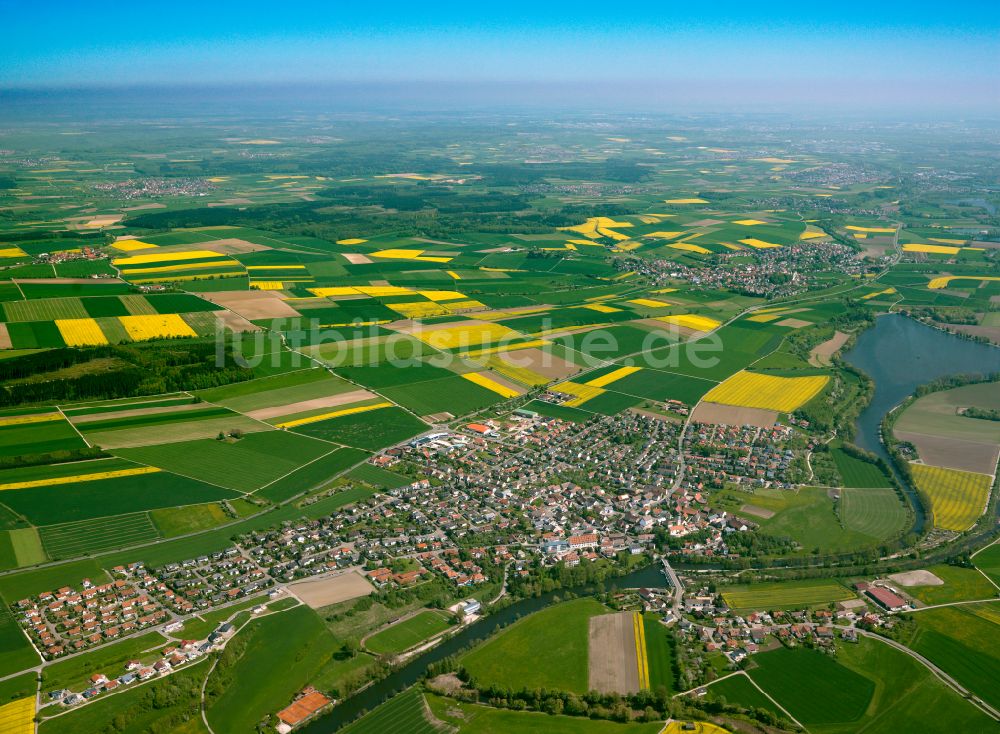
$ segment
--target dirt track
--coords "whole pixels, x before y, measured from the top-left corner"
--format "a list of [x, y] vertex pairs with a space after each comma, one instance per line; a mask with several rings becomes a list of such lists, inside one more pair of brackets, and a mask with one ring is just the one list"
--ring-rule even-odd
[[604, 615], [591, 618], [589, 624], [589, 689], [609, 693], [627, 694], [639, 691], [638, 666], [632, 616], [631, 611]]

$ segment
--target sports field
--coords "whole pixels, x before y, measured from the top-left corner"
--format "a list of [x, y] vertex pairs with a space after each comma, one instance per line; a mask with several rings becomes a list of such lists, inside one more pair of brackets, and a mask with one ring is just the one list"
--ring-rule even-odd
[[393, 625], [371, 636], [365, 642], [365, 648], [377, 654], [395, 654], [405, 651], [431, 637], [447, 630], [450, 626], [443, 613], [431, 610], [425, 610], [408, 619]]
[[723, 600], [733, 609], [749, 610], [788, 609], [824, 605], [834, 602], [855, 598], [855, 593], [835, 581], [817, 579], [795, 581], [764, 583], [727, 587], [722, 592]]

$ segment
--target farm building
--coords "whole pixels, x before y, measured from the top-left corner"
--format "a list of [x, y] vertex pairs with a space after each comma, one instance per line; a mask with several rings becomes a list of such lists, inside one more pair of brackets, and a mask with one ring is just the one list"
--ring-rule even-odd
[[864, 592], [873, 600], [888, 611], [897, 611], [906, 608], [908, 604], [905, 599], [885, 588], [876, 586], [870, 586]]

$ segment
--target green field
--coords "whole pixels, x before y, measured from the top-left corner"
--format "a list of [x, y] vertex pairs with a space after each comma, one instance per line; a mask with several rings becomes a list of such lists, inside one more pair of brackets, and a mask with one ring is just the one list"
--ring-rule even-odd
[[[40, 661], [39, 657], [8, 608], [4, 604], [4, 609], [0, 611], [0, 677], [12, 674], [37, 665]], [[23, 597], [15, 597], [19, 599]]]
[[650, 690], [656, 691], [661, 685], [669, 693], [674, 693], [678, 691], [675, 656], [675, 645], [672, 635], [672, 631], [659, 622], [659, 615], [652, 613], [645, 613], [643, 617], [643, 623], [648, 661]]
[[876, 690], [876, 685], [872, 680], [836, 663], [831, 657], [822, 653], [801, 648], [781, 648], [770, 652], [755, 655], [752, 660], [757, 664], [749, 672], [750, 677], [804, 725], [808, 726], [859, 721], [863, 717]]
[[193, 505], [153, 510], [149, 515], [160, 535], [165, 538], [169, 538], [210, 529], [222, 524], [233, 521], [218, 502], [209, 504]]
[[743, 707], [750, 709], [763, 709], [783, 718], [788, 718], [785, 714], [753, 684], [748, 676], [743, 674], [736, 674], [725, 678], [709, 685], [706, 694], [709, 699]]
[[234, 490], [250, 492], [295, 471], [303, 464], [314, 460], [335, 449], [328, 444], [281, 431], [268, 431], [246, 435], [235, 442], [210, 439], [172, 443], [118, 450], [120, 456]]
[[831, 451], [835, 465], [843, 480], [846, 487], [865, 488], [883, 487], [887, 488], [892, 486], [890, 480], [879, 467], [872, 463], [851, 456], [842, 449], [836, 448]]
[[8, 531], [10, 543], [17, 566], [27, 566], [45, 562], [48, 558], [36, 528], [21, 528]]
[[268, 484], [255, 493], [260, 496], [273, 502], [282, 502], [296, 495], [324, 486], [345, 470], [367, 458], [370, 454], [359, 449], [346, 447], [337, 449]]
[[[399, 408], [384, 408], [375, 411], [377, 420], [367, 413], [354, 414], [308, 424], [294, 428], [296, 432], [317, 438], [367, 450], [376, 450], [402, 442], [427, 430], [428, 426], [414, 416]], [[469, 384], [467, 380], [460, 380]]]
[[347, 476], [352, 479], [385, 489], [394, 489], [412, 484], [412, 479], [371, 464], [365, 463], [350, 471]]
[[406, 620], [395, 624], [369, 637], [365, 642], [365, 647], [372, 652], [378, 654], [398, 654], [415, 646], [428, 638], [445, 631], [450, 627], [448, 620], [443, 613], [437, 611], [425, 610]]
[[912, 615], [918, 625], [911, 639], [905, 641], [907, 645], [936, 664], [966, 687], [994, 706], [1000, 705], [1000, 616], [994, 602], [981, 605], [970, 605], [958, 607], [942, 607], [916, 613]]
[[77, 556], [111, 550], [154, 540], [160, 536], [147, 513], [131, 514], [39, 527], [39, 535], [46, 551], [52, 559], [65, 559]]
[[833, 580], [818, 579], [781, 582], [770, 582], [747, 585], [724, 587], [722, 591], [723, 599], [733, 609], [761, 609], [792, 609], [827, 605], [834, 602], [857, 598], [853, 591]]
[[995, 543], [976, 554], [973, 559], [974, 565], [982, 571], [996, 584], [1000, 585], [1000, 543]]
[[837, 508], [827, 489], [820, 487], [800, 487], [793, 491], [776, 489], [757, 489], [751, 494], [738, 491], [726, 491], [719, 495], [726, 508], [743, 517], [741, 509], [745, 503], [776, 513], [772, 518], [749, 516], [766, 534], [787, 538], [798, 544], [798, 553], [828, 553], [847, 552], [871, 546], [886, 538], [869, 533], [886, 531], [893, 535], [901, 529], [901, 524], [906, 518], [905, 508], [898, 499], [894, 502], [884, 493], [890, 490], [875, 490], [876, 495], [865, 495], [860, 502], [852, 502], [858, 497], [854, 493], [848, 501], [850, 505], [849, 522], [838, 517]]
[[907, 507], [894, 489], [886, 488], [844, 488], [840, 492], [838, 512], [846, 529], [880, 540], [891, 538], [906, 529], [909, 516]]
[[82, 578], [88, 578], [95, 583], [103, 582], [109, 577], [94, 559], [90, 558], [32, 570], [27, 570], [18, 573], [0, 577], [0, 594], [9, 604], [45, 591], [51, 591], [61, 586], [68, 585], [78, 589]]
[[474, 680], [484, 683], [506, 686], [516, 690], [524, 688], [545, 688], [584, 693], [588, 690], [588, 660], [589, 618], [608, 612], [607, 608], [590, 598], [581, 598], [552, 606], [523, 618], [473, 650], [463, 658], [463, 664]]
[[414, 687], [390, 699], [363, 717], [342, 730], [346, 734], [387, 734], [391, 732], [405, 732], [409, 734], [442, 734], [440, 730], [425, 718], [422, 696], [418, 688]]
[[985, 576], [976, 569], [943, 564], [939, 564], [926, 568], [945, 583], [942, 585], [912, 586], [904, 587], [906, 592], [928, 605], [933, 605], [959, 601], [984, 600], [998, 597], [1000, 592]]
[[3, 492], [4, 504], [37, 525], [49, 525], [144, 511], [159, 508], [213, 501], [236, 497], [233, 491], [167, 472], [144, 474], [139, 482], [133, 477], [123, 477], [57, 485], [7, 490]]
[[314, 611], [304, 605], [293, 609], [254, 620], [238, 636], [246, 636], [246, 647], [240, 656], [217, 669], [209, 679], [208, 690], [212, 694], [206, 706], [207, 720], [216, 734], [252, 732], [261, 718], [288, 705], [296, 693], [302, 690], [330, 658], [336, 646], [335, 641]]

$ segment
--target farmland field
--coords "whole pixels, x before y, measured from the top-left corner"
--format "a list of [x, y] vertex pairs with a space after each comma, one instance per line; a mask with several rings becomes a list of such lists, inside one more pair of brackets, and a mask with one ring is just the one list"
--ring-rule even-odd
[[450, 627], [442, 612], [426, 610], [404, 621], [394, 624], [370, 637], [365, 641], [365, 648], [377, 654], [397, 654], [413, 647], [427, 638], [445, 631]]
[[775, 410], [781, 412], [792, 412], [806, 403], [819, 393], [827, 383], [830, 377], [824, 376], [796, 377], [779, 377], [741, 371], [703, 396], [704, 401], [739, 406]]
[[913, 615], [917, 625], [912, 638], [903, 642], [936, 664], [966, 687], [994, 706], [1000, 705], [1000, 648], [997, 631], [1000, 627], [1000, 616], [996, 615], [995, 604], [988, 603], [981, 605], [970, 605], [959, 607], [943, 607], [920, 612]]
[[168, 443], [128, 449], [119, 449], [116, 453], [125, 458], [145, 463], [226, 488], [246, 492], [255, 490], [296, 470], [301, 464], [312, 461], [332, 451], [336, 447], [309, 438], [279, 431], [268, 431], [246, 435], [236, 441], [221, 441], [214, 439]]
[[994, 543], [975, 555], [973, 559], [974, 565], [990, 578], [994, 583], [1000, 585], [1000, 543]]
[[[6, 676], [39, 664], [39, 657], [18, 624], [5, 604], [4, 609], [0, 610], [0, 676]], [[7, 589], [3, 589], [3, 600], [11, 599], [20, 600], [21, 595], [8, 595]]]
[[823, 605], [833, 602], [855, 598], [855, 593], [835, 581], [817, 579], [798, 581], [761, 583], [741, 586], [726, 587], [722, 594], [725, 601], [732, 609], [789, 609]]
[[553, 606], [524, 618], [473, 650], [464, 657], [463, 663], [473, 679], [486, 683], [510, 687], [515, 689], [541, 687], [585, 693], [588, 687], [588, 627], [590, 618], [605, 613], [607, 609], [591, 598], [582, 598]]
[[294, 429], [297, 433], [358, 448], [374, 450], [395, 444], [417, 435], [428, 429], [427, 425], [409, 413], [399, 408], [386, 408], [378, 411], [378, 420], [372, 420], [370, 416], [363, 414], [348, 415], [305, 425]]
[[440, 730], [425, 718], [422, 696], [418, 688], [414, 687], [394, 697], [354, 723], [344, 729], [345, 734], [378, 734], [395, 731], [416, 734], [439, 734]]
[[230, 521], [229, 517], [218, 503], [193, 505], [152, 510], [149, 514], [161, 537], [167, 538], [208, 529]]
[[989, 497], [993, 479], [988, 475], [911, 463], [910, 468], [917, 486], [921, 490], [929, 497], [935, 525], [941, 528], [958, 532], [966, 531], [975, 523], [983, 512]]
[[38, 530], [44, 547], [49, 556], [54, 559], [63, 559], [142, 543], [159, 538], [159, 533], [146, 512], [46, 526]]
[[675, 657], [674, 642], [672, 636], [673, 632], [660, 623], [657, 615], [653, 613], [646, 613], [643, 617], [649, 672], [649, 688], [654, 692], [661, 686], [671, 693], [677, 692], [677, 684], [675, 668]]
[[753, 656], [757, 666], [749, 671], [750, 677], [774, 698], [798, 720], [807, 726], [854, 722], [862, 718], [877, 689], [874, 681], [837, 663], [827, 655], [812, 650], [783, 648]]
[[842, 449], [837, 448], [830, 451], [837, 468], [844, 481], [844, 486], [856, 488], [885, 488], [892, 487], [889, 479], [876, 465], [851, 456]]
[[738, 674], [723, 679], [709, 685], [707, 695], [710, 700], [720, 700], [724, 699], [726, 703], [752, 709], [759, 708], [767, 710], [778, 716], [785, 716], [782, 711], [755, 686], [746, 674]]
[[943, 582], [943, 585], [904, 586], [906, 592], [928, 605], [932, 605], [960, 601], [980, 600], [996, 598], [1000, 592], [978, 569], [944, 564], [938, 564], [925, 569]]

